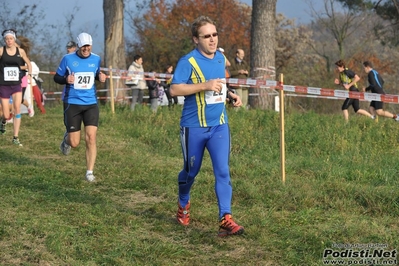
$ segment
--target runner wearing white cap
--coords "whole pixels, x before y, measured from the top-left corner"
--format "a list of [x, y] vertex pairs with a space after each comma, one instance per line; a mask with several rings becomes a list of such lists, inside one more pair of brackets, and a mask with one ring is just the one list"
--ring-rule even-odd
[[80, 33], [77, 38], [78, 49], [76, 53], [66, 54], [62, 59], [54, 77], [54, 82], [65, 85], [63, 92], [62, 99], [64, 103], [64, 123], [66, 130], [63, 140], [61, 143], [60, 148], [64, 155], [69, 155], [71, 148], [75, 148], [80, 144], [81, 127], [82, 121], [84, 125], [86, 145], [86, 164], [87, 168], [86, 175], [86, 180], [90, 182], [95, 180], [93, 170], [97, 154], [96, 139], [99, 117], [99, 108], [97, 102], [95, 79], [104, 83], [106, 79], [106, 75], [100, 71], [101, 58], [96, 54], [92, 53], [92, 37], [87, 33]]

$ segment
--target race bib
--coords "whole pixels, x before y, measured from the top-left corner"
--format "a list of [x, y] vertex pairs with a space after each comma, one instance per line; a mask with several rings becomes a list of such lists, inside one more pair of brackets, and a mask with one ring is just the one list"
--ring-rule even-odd
[[225, 83], [222, 84], [222, 89], [220, 93], [218, 93], [214, 91], [206, 91], [205, 94], [205, 100], [207, 104], [216, 104], [223, 103], [226, 101], [227, 87]]
[[19, 68], [17, 67], [4, 67], [4, 80], [7, 81], [19, 81]]
[[79, 72], [75, 73], [74, 89], [90, 89], [93, 87], [94, 81], [94, 73], [92, 72]]

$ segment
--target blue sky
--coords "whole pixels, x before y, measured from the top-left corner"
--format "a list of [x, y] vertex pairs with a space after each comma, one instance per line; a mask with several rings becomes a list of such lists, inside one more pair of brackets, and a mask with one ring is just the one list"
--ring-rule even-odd
[[[40, 8], [45, 6], [46, 18], [49, 24], [59, 24], [64, 19], [72, 13], [75, 7], [80, 6], [79, 11], [75, 14], [76, 22], [74, 25], [79, 25], [79, 29], [72, 29], [78, 31], [86, 31], [90, 33], [103, 19], [102, 0], [82, 0], [84, 1], [72, 0], [63, 1], [55, 0], [4, 0], [10, 7], [14, 7], [19, 11], [23, 5], [30, 5], [34, 3], [38, 4]], [[305, 0], [277, 0], [277, 13], [282, 13], [289, 19], [295, 18], [297, 23], [306, 23], [310, 22], [309, 14], [307, 12], [309, 7]], [[240, 1], [249, 5], [252, 5], [252, 0], [240, 0]], [[94, 43], [96, 42], [95, 38], [102, 39], [102, 36], [97, 36], [93, 35]], [[93, 51], [98, 52], [95, 46], [93, 46]], [[101, 47], [96, 47], [101, 49], [103, 44], [99, 41]], [[65, 44], [69, 41], [65, 38]]]
[[[58, 20], [62, 19], [67, 15], [71, 14], [74, 7], [79, 6], [81, 7], [77, 15], [77, 19], [83, 23], [93, 20], [103, 19], [102, 0], [86, 0], [82, 1], [72, 0], [65, 1], [53, 0], [5, 0], [9, 6], [21, 7], [26, 4], [36, 3], [41, 7], [45, 7], [47, 20]], [[309, 17], [307, 12], [305, 11], [309, 9], [305, 0], [277, 0], [277, 13], [282, 13], [289, 18], [296, 18], [297, 22], [304, 23], [309, 22]], [[239, 1], [252, 6], [252, 0], [241, 0]]]

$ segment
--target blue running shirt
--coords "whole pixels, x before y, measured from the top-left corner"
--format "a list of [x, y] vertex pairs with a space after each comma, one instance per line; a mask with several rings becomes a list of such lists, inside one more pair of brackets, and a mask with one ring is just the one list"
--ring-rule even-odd
[[79, 57], [76, 52], [75, 53], [69, 54], [64, 55], [56, 72], [59, 76], [67, 76], [74, 73], [75, 79], [74, 84], [66, 84], [63, 91], [62, 100], [66, 103], [80, 105], [87, 105], [96, 104], [97, 100], [95, 82], [95, 78], [98, 74], [100, 70], [100, 66], [101, 60], [99, 56], [93, 53], [91, 53], [89, 57], [85, 58]]
[[[219, 95], [213, 91], [203, 91], [191, 95], [185, 96], [184, 104], [180, 124], [183, 127], [210, 127], [225, 124], [228, 122], [225, 105], [227, 92], [226, 86], [225, 85], [222, 91]], [[212, 60], [204, 56], [196, 48], [189, 53], [181, 58], [178, 62], [172, 80], [172, 84], [191, 84], [200, 83], [219, 78], [221, 79], [225, 79], [225, 56], [217, 50], [214, 57]]]

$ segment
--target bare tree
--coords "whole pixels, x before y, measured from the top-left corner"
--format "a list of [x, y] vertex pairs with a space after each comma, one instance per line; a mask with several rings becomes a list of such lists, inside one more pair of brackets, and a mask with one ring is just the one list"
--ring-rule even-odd
[[[105, 58], [104, 63], [106, 67], [112, 66], [112, 68], [119, 69], [126, 69], [125, 51], [124, 30], [124, 5], [123, 0], [103, 0], [104, 22], [104, 37], [105, 41], [104, 46], [104, 56]], [[125, 92], [123, 89], [117, 97], [125, 97]], [[119, 87], [124, 87], [124, 82], [119, 80]], [[114, 75], [119, 73], [113, 73]], [[107, 87], [109, 84], [107, 82]]]
[[[360, 11], [348, 10], [347, 8], [343, 8], [341, 3], [337, 0], [324, 0], [323, 10], [316, 10], [313, 3], [309, 0], [308, 3], [310, 8], [311, 16], [316, 19], [312, 24], [312, 28], [314, 32], [318, 32], [320, 37], [317, 48], [314, 43], [310, 43], [314, 51], [325, 59], [327, 72], [331, 72], [331, 56], [343, 59], [346, 57], [345, 44], [350, 38], [353, 35], [359, 30], [364, 22], [368, 18], [367, 14]], [[337, 46], [339, 55], [335, 56], [330, 54], [332, 42]]]
[[67, 31], [67, 35], [68, 35], [70, 40], [74, 40], [76, 38], [73, 33], [72, 29], [73, 23], [75, 20], [76, 19], [76, 15], [80, 9], [80, 7], [75, 6], [74, 8], [73, 6], [72, 12], [67, 16], [65, 16], [65, 27]]
[[281, 14], [277, 14], [276, 19], [276, 58], [275, 67], [277, 73], [284, 73], [284, 84], [310, 84], [310, 82], [315, 83], [316, 79], [325, 80], [325, 73], [321, 71], [320, 67], [314, 67], [319, 65], [323, 65], [324, 60], [310, 49], [309, 43], [313, 43], [313, 33], [309, 26], [303, 25], [297, 25], [293, 19], [287, 19]]
[[[252, 5], [251, 47], [250, 58], [251, 76], [262, 76], [270, 74], [264, 69], [271, 66], [275, 67], [275, 51], [276, 43], [275, 38], [276, 16], [276, 6], [277, 0], [253, 0]], [[259, 97], [250, 97], [249, 102], [252, 107], [263, 109], [268, 109], [272, 108], [272, 102], [273, 98], [269, 97], [267, 91], [263, 89], [251, 88], [250, 93], [254, 92], [259, 93]]]

